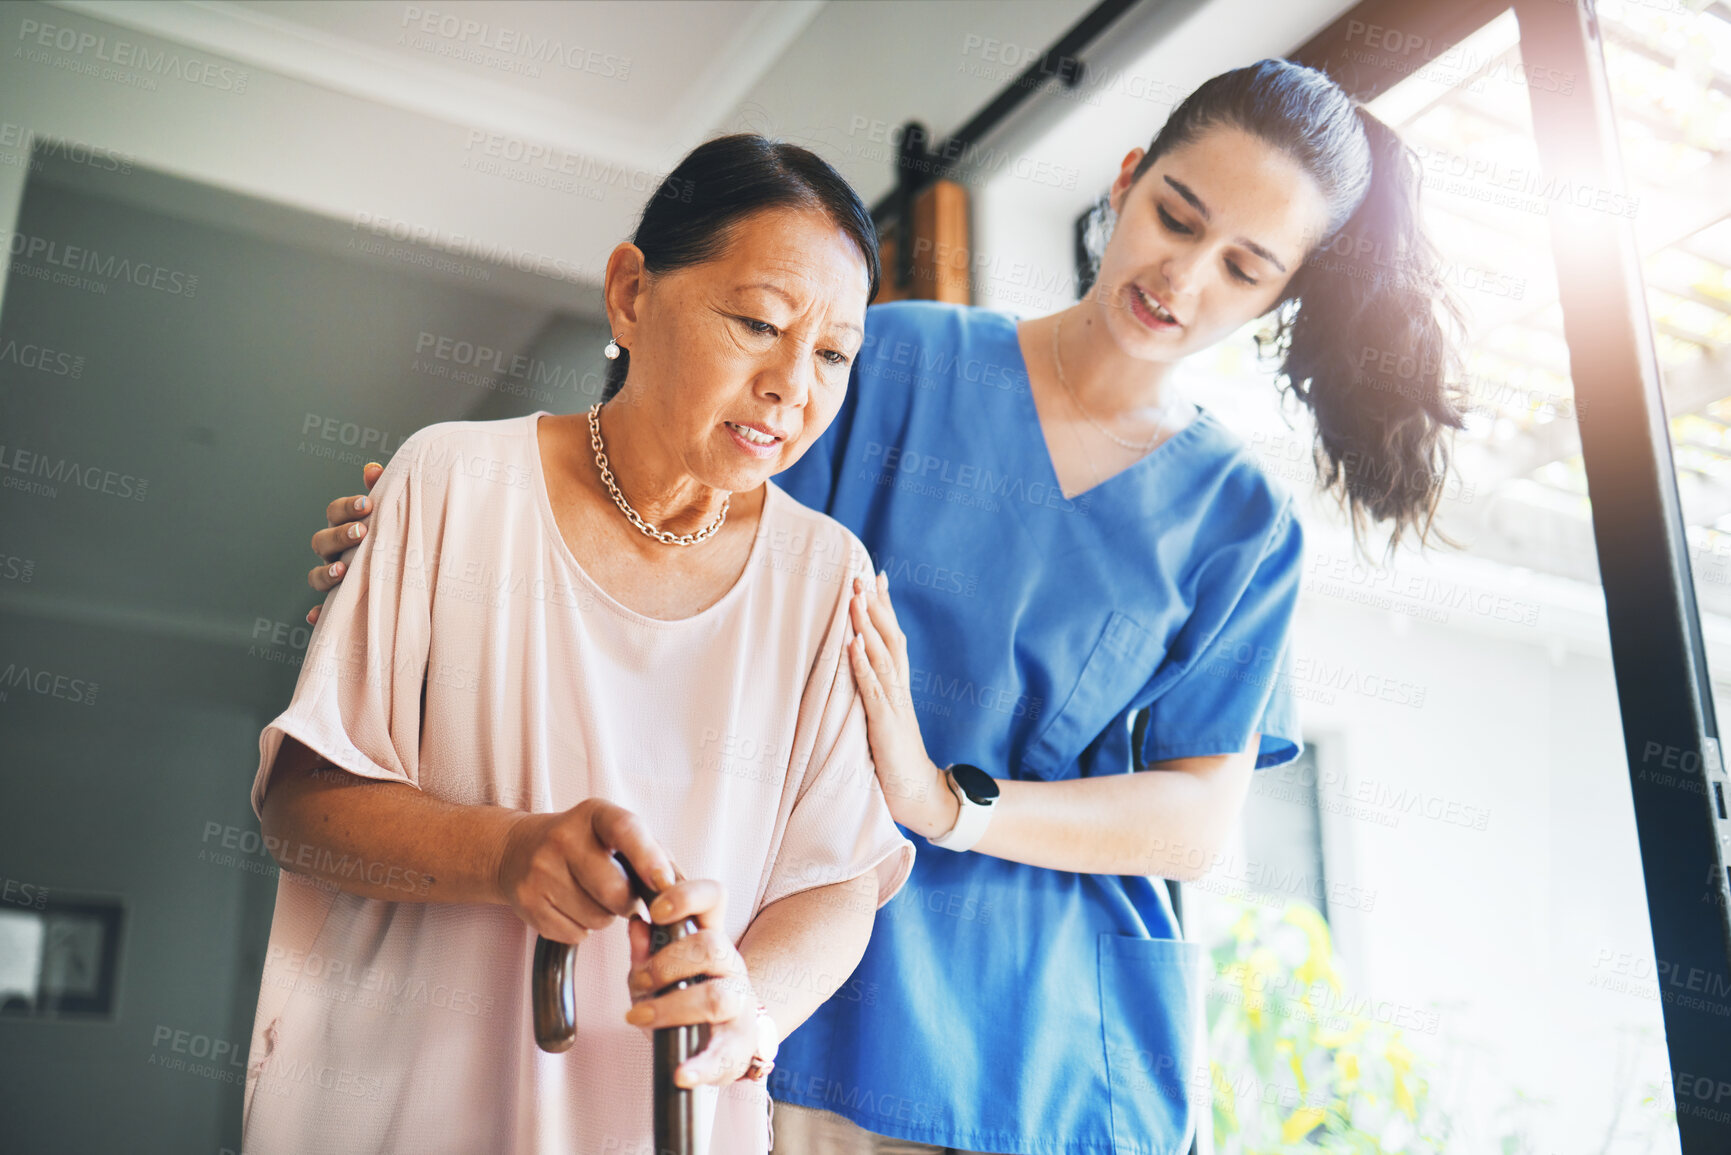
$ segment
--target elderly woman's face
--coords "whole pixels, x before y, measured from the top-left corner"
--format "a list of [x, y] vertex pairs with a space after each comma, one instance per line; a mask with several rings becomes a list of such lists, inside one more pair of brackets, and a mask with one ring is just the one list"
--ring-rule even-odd
[[844, 398], [853, 361], [861, 345], [869, 285], [868, 265], [854, 241], [822, 213], [802, 210], [765, 210], [737, 222], [724, 253], [708, 262], [644, 278], [635, 300], [635, 318], [621, 340], [630, 351], [629, 402], [646, 408], [688, 474], [704, 484], [734, 492], [748, 491], [794, 463], [826, 429]]

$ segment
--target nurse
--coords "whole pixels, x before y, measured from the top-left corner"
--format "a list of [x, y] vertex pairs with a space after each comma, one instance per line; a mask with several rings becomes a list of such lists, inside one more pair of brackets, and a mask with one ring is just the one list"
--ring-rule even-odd
[[[865, 699], [874, 761], [894, 818], [917, 838], [913, 878], [880, 912], [860, 967], [783, 1045], [772, 1077], [778, 1152], [1184, 1153], [1207, 1110], [1211, 1085], [1200, 1041], [1208, 964], [1201, 946], [1181, 940], [1162, 878], [1199, 879], [1218, 859], [1256, 769], [1287, 763], [1302, 751], [1287, 641], [1301, 580], [1303, 536], [1292, 502], [1210, 410], [1178, 396], [1174, 368], [1258, 318], [1274, 314], [1284, 390], [1314, 412], [1320, 482], [1340, 499], [1357, 532], [1387, 522], [1390, 552], [1409, 531], [1425, 542], [1448, 470], [1447, 431], [1463, 423], [1448, 377], [1457, 359], [1435, 254], [1417, 226], [1418, 170], [1410, 150], [1321, 72], [1267, 60], [1209, 79], [1176, 108], [1148, 148], [1130, 151], [1108, 193], [1095, 282], [1078, 305], [1026, 322], [984, 309], [909, 302], [874, 306], [843, 406], [826, 434], [777, 483], [858, 533], [883, 572], [854, 598], [852, 662]], [[341, 501], [313, 545], [328, 560], [352, 544], [353, 499]], [[1367, 350], [1413, 368], [1391, 391], [1359, 374]], [[311, 583], [329, 589], [342, 571], [320, 566]]]

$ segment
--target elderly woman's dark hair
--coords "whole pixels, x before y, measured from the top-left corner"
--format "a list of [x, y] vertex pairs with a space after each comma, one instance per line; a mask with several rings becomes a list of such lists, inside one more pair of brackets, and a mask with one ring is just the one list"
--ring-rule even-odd
[[1418, 204], [1421, 175], [1418, 159], [1397, 135], [1320, 71], [1270, 58], [1208, 79], [1174, 109], [1133, 174], [1138, 180], [1159, 157], [1217, 126], [1237, 127], [1291, 156], [1317, 182], [1332, 216], [1274, 309], [1275, 329], [1258, 340], [1264, 355], [1279, 361], [1280, 388], [1314, 411], [1314, 455], [1320, 488], [1336, 491], [1357, 540], [1368, 521], [1391, 521], [1390, 555], [1408, 529], [1416, 531], [1421, 548], [1431, 532], [1448, 545], [1458, 545], [1431, 524], [1447, 480], [1449, 455], [1444, 429], [1464, 426], [1458, 381], [1461, 310], [1445, 289], [1439, 256], [1419, 226]]
[[[643, 252], [647, 269], [655, 275], [699, 264], [722, 255], [731, 237], [732, 225], [757, 212], [778, 208], [813, 209], [823, 213], [859, 246], [869, 273], [868, 302], [876, 298], [880, 280], [879, 241], [869, 210], [849, 183], [832, 166], [805, 148], [753, 134], [732, 134], [701, 143], [668, 174], [646, 205], [631, 242]], [[620, 391], [628, 376], [629, 352], [621, 346], [620, 356], [608, 364], [602, 399], [609, 400]]]

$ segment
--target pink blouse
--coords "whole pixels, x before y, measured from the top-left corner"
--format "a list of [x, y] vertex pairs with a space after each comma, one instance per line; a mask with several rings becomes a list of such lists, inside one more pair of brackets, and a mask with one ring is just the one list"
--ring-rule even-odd
[[[689, 619], [650, 619], [619, 604], [588, 577], [563, 541], [547, 494], [536, 433], [540, 412], [508, 421], [435, 423], [407, 439], [376, 484], [369, 535], [348, 556], [348, 577], [323, 606], [290, 705], [262, 731], [252, 804], [259, 811], [277, 749], [288, 734], [349, 774], [402, 783], [454, 803], [554, 812], [598, 796], [638, 813], [688, 877], [719, 879], [727, 889], [726, 927], [736, 943], [760, 908], [798, 892], [875, 872], [879, 907], [906, 881], [914, 850], [893, 823], [873, 771], [862, 708], [845, 654], [851, 577], [870, 574], [870, 556], [852, 532], [769, 484], [746, 571], [720, 600]], [[626, 1023], [628, 948], [623, 922], [592, 935], [577, 951], [578, 1042], [564, 1055], [543, 1054], [533, 1040], [528, 982], [535, 934], [506, 906], [364, 899], [298, 873], [281, 873], [245, 1088], [244, 1150], [250, 1155], [279, 1152], [650, 1153], [652, 1052], [646, 1033]], [[699, 1090], [700, 1151], [765, 1153], [767, 1098], [760, 1083]], [[424, 883], [403, 864], [324, 856], [321, 865], [415, 895]], [[764, 981], [834, 992], [848, 978], [793, 966]]]

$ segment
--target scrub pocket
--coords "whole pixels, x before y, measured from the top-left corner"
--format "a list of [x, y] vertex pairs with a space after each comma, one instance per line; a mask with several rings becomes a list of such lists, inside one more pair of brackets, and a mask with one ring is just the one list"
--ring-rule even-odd
[[1071, 692], [1027, 749], [1020, 765], [1046, 779], [1057, 779], [1149, 680], [1165, 650], [1155, 634], [1124, 613], [1113, 611], [1096, 641]]
[[1114, 1155], [1187, 1155], [1195, 1126], [1210, 1119], [1210, 1083], [1206, 1063], [1204, 1002], [1209, 964], [1207, 949], [1199, 943], [1102, 933], [1097, 937], [1103, 1035], [1108, 1081]]

